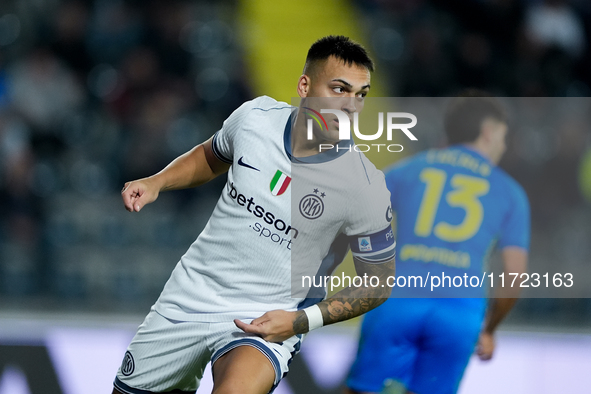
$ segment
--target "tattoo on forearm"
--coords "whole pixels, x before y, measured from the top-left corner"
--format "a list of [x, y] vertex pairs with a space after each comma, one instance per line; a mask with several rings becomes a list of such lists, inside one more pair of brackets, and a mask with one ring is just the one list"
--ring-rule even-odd
[[308, 319], [306, 314], [303, 310], [299, 310], [297, 315], [293, 323], [293, 330], [296, 334], [300, 334], [305, 333], [309, 331], [309, 324]]
[[347, 320], [360, 315], [382, 304], [389, 296], [391, 291], [390, 287], [385, 284], [388, 276], [394, 275], [394, 260], [383, 264], [365, 264], [356, 262], [358, 274], [362, 271], [369, 276], [374, 276], [378, 277], [380, 281], [378, 287], [349, 287], [339, 292], [333, 296], [317, 304], [322, 312], [324, 323], [325, 325]]

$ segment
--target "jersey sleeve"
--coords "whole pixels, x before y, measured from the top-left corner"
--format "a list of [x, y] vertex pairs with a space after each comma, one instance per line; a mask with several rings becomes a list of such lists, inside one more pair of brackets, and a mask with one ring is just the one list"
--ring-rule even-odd
[[391, 225], [392, 217], [392, 212], [390, 204], [390, 193], [386, 187], [383, 173], [375, 169], [369, 178], [370, 183], [359, 192], [349, 210], [349, 224], [345, 230], [345, 234], [349, 237], [349, 243], [353, 256], [357, 259], [366, 263], [379, 264], [391, 260], [395, 255], [395, 241]]
[[510, 209], [503, 222], [502, 231], [499, 238], [498, 246], [500, 249], [511, 246], [517, 246], [529, 250], [530, 234], [530, 209], [527, 196], [523, 189], [518, 184], [512, 184], [510, 195], [512, 199]]
[[214, 134], [212, 147], [214, 155], [221, 161], [228, 164], [233, 164], [234, 148], [234, 141], [239, 132], [244, 124], [245, 119], [253, 108], [256, 106], [257, 99], [243, 103], [239, 108], [238, 108], [225, 120], [221, 129]]

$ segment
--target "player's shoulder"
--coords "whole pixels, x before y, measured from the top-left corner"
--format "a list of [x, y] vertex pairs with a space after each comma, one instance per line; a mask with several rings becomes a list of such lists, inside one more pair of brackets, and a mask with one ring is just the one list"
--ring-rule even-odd
[[389, 180], [398, 179], [402, 176], [409, 177], [415, 177], [416, 175], [414, 169], [416, 170], [424, 167], [427, 163], [427, 155], [432, 151], [428, 151], [420, 152], [400, 159], [388, 166], [383, 170], [387, 181]]
[[421, 152], [408, 156], [407, 156], [398, 160], [384, 169], [384, 172], [387, 173], [395, 171], [401, 171], [410, 167], [410, 166], [414, 166], [423, 164], [427, 162], [426, 158], [429, 153], [434, 150], [429, 150]]
[[491, 174], [492, 180], [493, 181], [501, 185], [501, 187], [505, 190], [507, 194], [517, 199], [528, 201], [527, 195], [522, 185], [503, 169], [499, 166], [495, 166]]
[[277, 110], [287, 110], [291, 112], [292, 106], [287, 103], [280, 101], [276, 101], [278, 100], [268, 96], [264, 95], [256, 98], [250, 101], [250, 106], [252, 110], [260, 112], [265, 112]]
[[269, 128], [282, 131], [286, 122], [293, 110], [292, 106], [284, 102], [278, 101], [268, 96], [260, 96], [253, 100], [250, 105], [249, 120], [247, 128], [252, 129], [252, 131], [268, 132]]
[[338, 161], [334, 163], [337, 170], [344, 186], [342, 190], [342, 198], [346, 203], [346, 219], [348, 223], [344, 232], [349, 235], [372, 234], [383, 231], [385, 238], [388, 231], [384, 230], [390, 223], [388, 216], [390, 210], [390, 192], [386, 185], [384, 174], [361, 152], [352, 151], [339, 158], [348, 162]]
[[245, 102], [233, 112], [236, 114], [240, 114], [243, 116], [247, 116], [254, 113], [265, 113], [274, 110], [282, 109], [291, 110], [291, 106], [287, 103], [278, 101], [268, 96], [260, 96], [253, 99], [249, 100]]
[[347, 176], [348, 189], [355, 195], [367, 194], [371, 195], [379, 192], [383, 192], [387, 191], [384, 173], [375, 166], [373, 162], [366, 157], [362, 152], [351, 152], [346, 155], [348, 164], [338, 163], [339, 167], [339, 172]]

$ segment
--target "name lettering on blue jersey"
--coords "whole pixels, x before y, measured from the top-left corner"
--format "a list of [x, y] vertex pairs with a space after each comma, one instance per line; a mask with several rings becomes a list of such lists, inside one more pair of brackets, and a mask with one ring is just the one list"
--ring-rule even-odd
[[490, 164], [479, 159], [468, 153], [462, 152], [455, 150], [432, 150], [427, 153], [426, 161], [431, 164], [445, 164], [456, 167], [461, 167], [469, 170], [481, 176], [487, 177], [491, 174], [492, 168]]

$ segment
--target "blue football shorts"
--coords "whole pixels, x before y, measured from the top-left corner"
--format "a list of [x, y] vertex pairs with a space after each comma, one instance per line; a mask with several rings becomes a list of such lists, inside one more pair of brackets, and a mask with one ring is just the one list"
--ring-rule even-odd
[[366, 314], [362, 326], [357, 357], [352, 367], [346, 383], [351, 389], [362, 392], [379, 392], [383, 389], [385, 381], [391, 379], [404, 385], [407, 390], [419, 394], [452, 394], [456, 392], [465, 369], [477, 342], [485, 310], [485, 302], [480, 299], [460, 299], [390, 298], [382, 305]]

